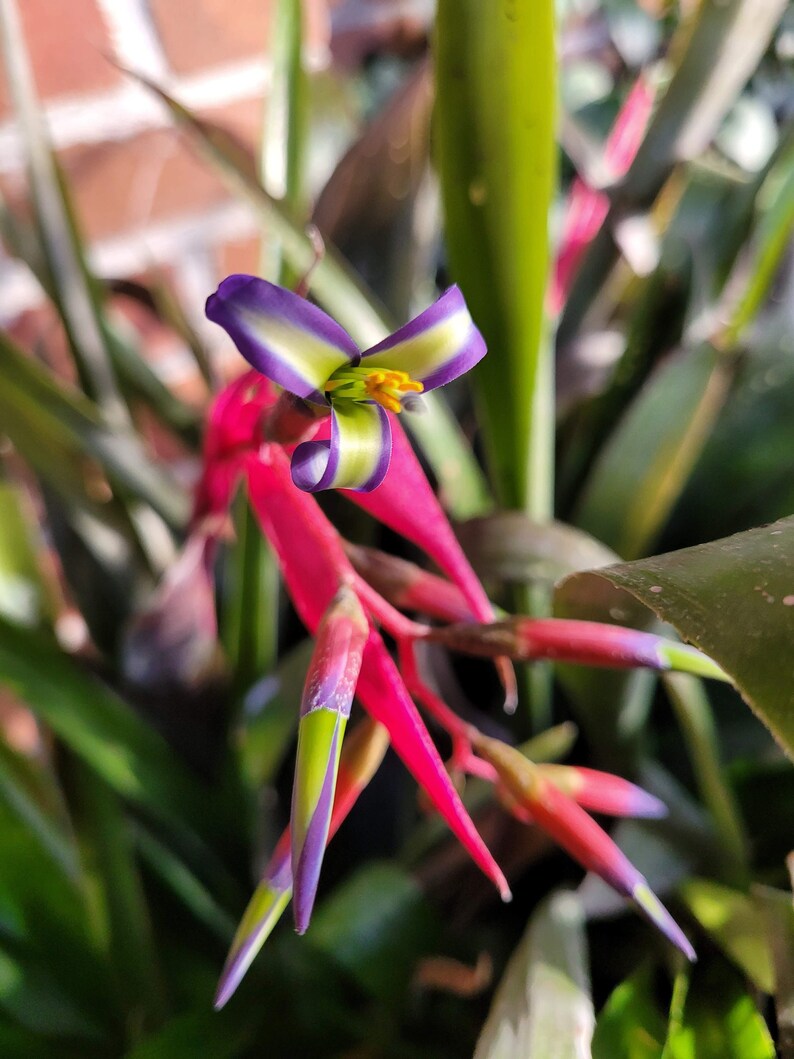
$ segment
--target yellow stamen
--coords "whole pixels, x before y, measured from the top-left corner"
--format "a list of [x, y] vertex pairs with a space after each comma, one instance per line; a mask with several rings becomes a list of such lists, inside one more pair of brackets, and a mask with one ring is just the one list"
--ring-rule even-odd
[[398, 414], [402, 409], [400, 394], [412, 392], [421, 393], [424, 389], [423, 383], [412, 379], [407, 372], [385, 369], [369, 372], [365, 378], [364, 383], [367, 396], [388, 410]]

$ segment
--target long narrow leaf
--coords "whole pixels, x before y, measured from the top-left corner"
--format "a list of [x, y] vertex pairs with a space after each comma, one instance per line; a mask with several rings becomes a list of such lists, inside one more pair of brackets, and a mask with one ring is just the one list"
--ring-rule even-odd
[[521, 508], [539, 520], [549, 517], [551, 506], [553, 443], [553, 391], [550, 349], [543, 321], [549, 263], [548, 214], [556, 177], [555, 118], [556, 114], [554, 7], [550, 0], [495, 5], [489, 0], [441, 0], [438, 7], [435, 42], [437, 152], [446, 220], [446, 236], [453, 276], [459, 281], [491, 351], [475, 371], [475, 381], [486, 415], [486, 441], [502, 506]]

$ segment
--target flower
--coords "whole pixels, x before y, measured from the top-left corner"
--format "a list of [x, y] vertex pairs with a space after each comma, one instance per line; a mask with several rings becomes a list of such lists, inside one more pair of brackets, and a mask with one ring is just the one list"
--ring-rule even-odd
[[368, 492], [380, 485], [389, 467], [392, 445], [389, 412], [398, 413], [421, 393], [445, 384], [472, 368], [486, 353], [485, 343], [470, 316], [461, 291], [454, 285], [423, 313], [372, 348], [362, 353], [344, 329], [317, 307], [292, 292], [251, 275], [231, 275], [207, 301], [206, 316], [225, 329], [241, 353], [255, 369], [292, 394], [314, 404], [331, 406], [331, 439], [306, 441], [296, 447], [292, 460], [292, 481], [303, 491], [342, 488]]

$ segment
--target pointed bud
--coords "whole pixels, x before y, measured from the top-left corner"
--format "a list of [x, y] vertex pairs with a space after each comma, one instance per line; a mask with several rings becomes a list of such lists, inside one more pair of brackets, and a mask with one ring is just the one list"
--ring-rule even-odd
[[447, 579], [428, 572], [415, 564], [380, 551], [346, 542], [345, 550], [354, 568], [376, 591], [395, 607], [401, 610], [417, 612], [447, 621], [462, 622], [469, 620], [473, 614], [459, 587]]
[[692, 961], [696, 958], [689, 941], [664, 907], [653, 894], [644, 878], [602, 828], [579, 806], [542, 773], [540, 767], [527, 760], [519, 751], [498, 740], [478, 735], [474, 741], [476, 750], [496, 768], [508, 796], [529, 812], [533, 821], [585, 868], [597, 874], [620, 893], [633, 899], [656, 927]]
[[[281, 836], [273, 855], [236, 931], [219, 983], [215, 999], [215, 1010], [222, 1008], [233, 994], [254, 958], [278, 922], [292, 895], [291, 836], [288, 828]], [[336, 792], [328, 838], [333, 836], [380, 765], [388, 747], [388, 735], [383, 727], [366, 717], [353, 731], [345, 742], [339, 765]]]
[[579, 805], [588, 810], [614, 816], [645, 818], [661, 818], [667, 814], [666, 806], [650, 793], [618, 776], [587, 768], [550, 764], [537, 765], [542, 776], [551, 781], [555, 786]]
[[291, 819], [292, 841], [292, 864], [295, 894], [294, 906], [296, 926], [299, 933], [304, 933], [309, 923], [330, 826], [343, 736], [360, 670], [363, 651], [369, 631], [368, 621], [355, 593], [349, 586], [343, 585], [331, 603], [317, 631], [317, 640], [305, 686], [300, 714]]
[[726, 676], [719, 666], [695, 648], [662, 638], [653, 634], [610, 624], [570, 619], [516, 617], [488, 624], [462, 624], [433, 628], [427, 633], [427, 639], [444, 644], [452, 650], [484, 657], [506, 655], [517, 661], [556, 660], [583, 665], [617, 668], [645, 667], [658, 670], [673, 669], [726, 680]]
[[292, 876], [290, 864], [290, 840], [289, 831], [285, 831], [278, 843], [264, 874], [246, 909], [235, 934], [219, 981], [214, 1001], [215, 1010], [220, 1010], [231, 998], [255, 957], [281, 917], [292, 895]]

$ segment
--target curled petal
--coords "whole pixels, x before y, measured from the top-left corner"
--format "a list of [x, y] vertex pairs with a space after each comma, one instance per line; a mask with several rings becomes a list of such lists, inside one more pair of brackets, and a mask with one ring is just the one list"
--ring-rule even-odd
[[368, 492], [374, 489], [383, 481], [389, 466], [391, 455], [391, 430], [388, 415], [380, 405], [348, 401], [336, 401], [333, 407], [330, 440], [304, 442], [296, 448], [292, 461], [292, 480], [299, 489], [311, 492], [333, 488], [344, 488], [356, 491]]
[[483, 338], [472, 320], [460, 289], [453, 285], [430, 307], [390, 336], [363, 354], [363, 361], [367, 367], [380, 367], [407, 372], [412, 378], [423, 383], [425, 389], [429, 390], [448, 383], [475, 366], [487, 351]]
[[206, 303], [206, 316], [225, 329], [240, 352], [257, 371], [293, 394], [324, 404], [323, 386], [334, 371], [359, 356], [359, 351], [347, 332], [320, 309], [294, 293], [257, 277], [245, 275], [232, 275], [223, 281]]

